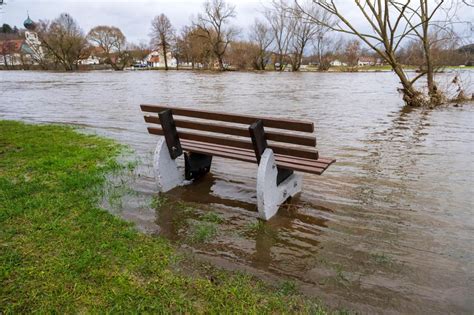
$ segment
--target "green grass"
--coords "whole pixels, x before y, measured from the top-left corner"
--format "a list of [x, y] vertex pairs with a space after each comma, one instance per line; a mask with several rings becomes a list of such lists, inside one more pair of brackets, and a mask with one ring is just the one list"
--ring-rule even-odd
[[252, 233], [256, 233], [261, 231], [265, 231], [266, 227], [265, 222], [259, 219], [256, 220], [248, 224], [245, 228], [245, 232]]
[[[45, 125], [29, 125], [8, 121], [0, 121], [0, 313], [137, 313], [145, 312], [150, 313], [322, 313], [326, 312], [315, 302], [298, 295], [282, 296], [277, 288], [271, 287], [245, 274], [225, 272], [209, 267], [197, 275], [184, 274], [177, 266], [187, 261], [185, 256], [179, 255], [167, 240], [138, 233], [133, 226], [98, 207], [107, 174], [115, 170], [132, 167], [119, 165], [115, 160], [122, 148], [110, 140], [78, 133], [70, 127]], [[152, 204], [157, 205], [163, 201], [157, 198]]]
[[190, 226], [191, 230], [190, 241], [193, 243], [202, 243], [207, 242], [213, 238], [217, 233], [217, 227], [215, 223], [207, 222], [195, 222]]
[[168, 201], [168, 199], [163, 195], [157, 195], [152, 197], [150, 206], [152, 209], [156, 209], [161, 207], [167, 203]]
[[292, 295], [297, 294], [297, 290], [296, 285], [294, 282], [290, 281], [287, 280], [282, 282], [279, 287], [279, 292], [284, 295]]
[[202, 220], [208, 222], [219, 224], [223, 223], [224, 221], [222, 217], [217, 214], [213, 212], [208, 212], [202, 216], [201, 219]]

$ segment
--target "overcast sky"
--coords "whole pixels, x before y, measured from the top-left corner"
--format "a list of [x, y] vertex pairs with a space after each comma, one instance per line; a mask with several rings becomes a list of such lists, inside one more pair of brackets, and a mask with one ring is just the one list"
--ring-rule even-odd
[[[28, 11], [32, 20], [45, 19], [53, 19], [63, 12], [70, 13], [78, 22], [85, 32], [97, 25], [111, 25], [118, 26], [126, 36], [128, 40], [134, 42], [149, 41], [150, 24], [153, 17], [161, 13], [167, 14], [175, 28], [179, 30], [182, 26], [190, 24], [190, 18], [201, 11], [203, 0], [93, 0], [81, 0], [4, 0], [7, 4], [2, 9], [0, 15], [0, 24], [7, 23], [13, 26], [23, 27], [23, 22], [26, 18]], [[253, 23], [255, 18], [261, 16], [262, 7], [270, 5], [271, 0], [228, 0], [236, 6], [237, 17], [233, 23], [247, 32], [249, 25]], [[474, 8], [465, 7], [460, 13], [463, 20], [474, 21]], [[353, 6], [352, 0], [339, 0], [346, 12], [353, 16], [353, 20], [357, 20], [355, 11], [350, 11]]]

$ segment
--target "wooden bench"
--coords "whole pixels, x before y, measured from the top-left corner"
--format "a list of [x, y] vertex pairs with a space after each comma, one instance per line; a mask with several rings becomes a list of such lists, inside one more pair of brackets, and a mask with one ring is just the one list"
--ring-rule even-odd
[[[301, 191], [303, 177], [293, 171], [321, 175], [336, 159], [320, 157], [316, 148], [313, 123], [304, 121], [205, 111], [188, 108], [154, 105], [141, 105], [141, 110], [146, 113], [145, 122], [152, 124], [147, 128], [150, 134], [161, 136], [156, 147], [154, 159], [154, 170], [159, 190], [165, 192], [183, 184], [185, 180], [195, 180], [205, 175], [210, 169], [213, 156], [258, 164], [257, 181], [257, 199], [259, 215], [263, 219], [267, 220], [276, 214], [280, 205], [287, 199]], [[177, 165], [176, 158], [184, 154], [184, 173]]]

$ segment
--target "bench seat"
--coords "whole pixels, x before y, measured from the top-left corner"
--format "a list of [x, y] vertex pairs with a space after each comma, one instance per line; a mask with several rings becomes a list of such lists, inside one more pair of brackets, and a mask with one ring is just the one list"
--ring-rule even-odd
[[[219, 157], [253, 163], [258, 163], [253, 150], [232, 147], [228, 146], [189, 140], [181, 140], [181, 144], [183, 149], [189, 152], [211, 155]], [[277, 166], [286, 169], [304, 172], [313, 174], [320, 175], [332, 164], [337, 160], [333, 159], [320, 157], [316, 160], [307, 159], [284, 155], [275, 154], [275, 158]]]

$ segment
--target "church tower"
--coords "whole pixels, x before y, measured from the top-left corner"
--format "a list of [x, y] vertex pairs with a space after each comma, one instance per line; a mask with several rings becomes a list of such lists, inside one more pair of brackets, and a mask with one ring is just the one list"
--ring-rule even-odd
[[30, 47], [34, 54], [33, 57], [36, 61], [43, 60], [44, 56], [43, 50], [41, 46], [41, 42], [36, 31], [36, 23], [30, 18], [29, 13], [27, 17], [23, 24], [26, 30], [25, 31], [25, 40], [26, 44]]

